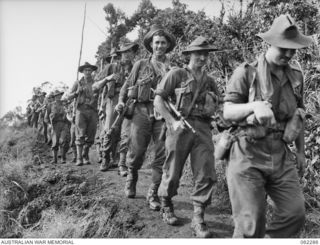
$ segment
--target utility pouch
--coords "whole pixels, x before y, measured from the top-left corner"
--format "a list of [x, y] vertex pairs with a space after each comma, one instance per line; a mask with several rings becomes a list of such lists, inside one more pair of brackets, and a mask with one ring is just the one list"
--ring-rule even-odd
[[138, 95], [138, 86], [134, 85], [130, 87], [128, 87], [128, 97], [134, 99], [136, 99]]
[[243, 135], [250, 137], [253, 139], [260, 139], [266, 137], [268, 132], [266, 131], [268, 131], [266, 127], [257, 125], [251, 125], [242, 129], [243, 131]]
[[124, 117], [130, 120], [131, 119], [132, 119], [134, 113], [135, 107], [135, 100], [132, 100], [131, 103], [129, 103], [125, 109]]
[[298, 136], [303, 128], [304, 121], [305, 117], [305, 111], [301, 108], [297, 108], [294, 113], [291, 119], [287, 122], [282, 139], [287, 143], [291, 143], [295, 140], [296, 140]]
[[189, 86], [185, 86], [187, 87], [177, 88], [175, 89], [176, 101], [176, 105], [177, 110], [181, 110], [183, 114], [187, 114], [186, 113], [191, 103], [192, 99], [192, 95], [191, 90]]
[[151, 82], [148, 78], [146, 81], [141, 82], [138, 84], [136, 85], [138, 86], [137, 97], [138, 102], [146, 102], [150, 101], [151, 93]]
[[231, 128], [228, 130], [224, 130], [221, 134], [221, 136], [217, 143], [215, 147], [215, 153], [214, 151], [215, 159], [218, 160], [224, 160], [228, 157], [232, 143], [236, 140], [236, 137], [232, 134], [230, 133], [231, 129]]
[[217, 109], [217, 96], [212, 92], [207, 92], [205, 96], [205, 103], [203, 108], [203, 112], [204, 116], [208, 117], [213, 116]]
[[110, 81], [112, 82], [109, 82], [107, 86], [108, 86], [107, 97], [109, 98], [113, 98], [115, 94], [115, 81]]

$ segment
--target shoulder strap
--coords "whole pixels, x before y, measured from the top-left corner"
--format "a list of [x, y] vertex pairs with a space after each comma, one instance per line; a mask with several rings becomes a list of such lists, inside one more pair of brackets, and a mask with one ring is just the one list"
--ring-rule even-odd
[[[201, 89], [205, 83], [203, 78], [205, 73], [203, 72], [201, 77], [200, 84], [198, 85], [196, 90], [194, 94], [190, 105], [187, 111], [187, 113], [185, 117], [187, 118], [190, 114], [191, 111], [193, 107], [195, 102], [199, 95], [199, 93]], [[187, 68], [185, 69], [189, 72], [190, 72], [193, 77], [195, 81], [197, 81], [195, 77], [191, 71]]]

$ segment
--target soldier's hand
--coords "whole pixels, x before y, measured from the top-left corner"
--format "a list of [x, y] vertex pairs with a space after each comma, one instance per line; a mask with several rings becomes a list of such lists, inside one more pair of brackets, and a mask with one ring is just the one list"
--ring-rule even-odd
[[273, 111], [271, 109], [272, 105], [269, 102], [265, 101], [256, 101], [254, 105], [254, 114], [256, 119], [259, 123], [260, 124], [266, 126], [271, 126], [276, 124], [276, 122]]
[[184, 130], [185, 128], [185, 126], [182, 121], [178, 120], [180, 121], [177, 121], [175, 120], [171, 122], [172, 129], [175, 131]]
[[297, 165], [298, 171], [298, 175], [299, 173], [300, 178], [303, 177], [305, 170], [306, 161], [305, 160], [305, 154], [303, 153], [296, 153]]
[[82, 86], [78, 86], [76, 93], [77, 94], [78, 94], [82, 93], [84, 89], [83, 90]]
[[106, 77], [107, 80], [109, 81], [114, 80], [118, 80], [120, 76], [118, 75], [120, 74], [114, 74], [116, 73], [112, 74]]
[[121, 113], [123, 109], [125, 104], [123, 102], [119, 102], [115, 107], [115, 111], [119, 113]]

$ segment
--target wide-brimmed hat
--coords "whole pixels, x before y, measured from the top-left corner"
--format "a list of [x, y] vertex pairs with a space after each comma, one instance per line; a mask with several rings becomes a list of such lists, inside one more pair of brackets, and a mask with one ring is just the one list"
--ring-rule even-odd
[[56, 96], [64, 94], [64, 92], [57, 89], [58, 90], [55, 90], [53, 91], [51, 96], [53, 97], [57, 97]]
[[98, 67], [94, 65], [89, 64], [91, 63], [85, 62], [85, 64], [79, 67], [78, 71], [82, 73], [85, 68], [89, 68], [93, 70], [94, 71], [98, 69]]
[[174, 36], [168, 32], [158, 25], [152, 25], [149, 31], [145, 36], [143, 42], [144, 45], [147, 50], [152, 53], [153, 51], [153, 50], [150, 44], [152, 41], [153, 36], [156, 32], [161, 31], [165, 34], [164, 35], [169, 43], [170, 46], [167, 48], [166, 53], [172, 51], [176, 44], [176, 41]]
[[296, 49], [308, 47], [314, 40], [310, 37], [305, 35], [299, 32], [298, 28], [295, 23], [293, 19], [290, 15], [281, 15], [275, 19], [274, 19], [273, 23], [270, 29], [266, 32], [257, 34], [257, 36], [261, 38], [268, 43], [273, 46], [290, 49]]
[[110, 57], [118, 56], [119, 55], [119, 51], [115, 48], [111, 48], [110, 53], [110, 55], [109, 53]]
[[127, 51], [131, 49], [135, 52], [138, 50], [139, 46], [137, 43], [126, 43], [121, 45], [119, 51], [118, 49], [118, 53], [126, 52]]
[[112, 57], [111, 57], [109, 53], [108, 54], [102, 57], [102, 59], [105, 63], [106, 62], [110, 63]]
[[218, 50], [218, 49], [210, 45], [209, 44], [208, 40], [204, 37], [202, 36], [198, 36], [194, 41], [189, 44], [186, 49], [181, 52], [182, 54], [186, 54], [197, 51], [205, 51], [209, 52]]

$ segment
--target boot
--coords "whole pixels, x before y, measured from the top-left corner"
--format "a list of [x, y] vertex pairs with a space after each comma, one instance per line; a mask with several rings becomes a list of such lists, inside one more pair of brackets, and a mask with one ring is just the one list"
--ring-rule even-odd
[[171, 199], [172, 198], [166, 197], [161, 197], [161, 208], [160, 213], [163, 220], [166, 224], [174, 226], [179, 224], [178, 218], [175, 216], [173, 206]]
[[60, 147], [61, 159], [61, 164], [65, 164], [66, 162], [66, 149], [64, 147]]
[[128, 169], [128, 172], [126, 180], [125, 189], [125, 193], [126, 197], [130, 198], [134, 198], [136, 194], [136, 185], [138, 178], [138, 172], [132, 169]]
[[83, 156], [82, 154], [83, 158], [83, 163], [89, 165], [91, 164], [89, 160], [89, 151], [90, 147], [88, 145], [84, 145], [83, 150]]
[[71, 162], [74, 163], [76, 163], [77, 157], [77, 150], [75, 146], [73, 146], [72, 149], [73, 153], [73, 157]]
[[102, 155], [102, 161], [100, 165], [100, 171], [105, 172], [103, 171], [107, 171], [110, 167], [110, 157], [108, 153], [107, 152], [103, 152]]
[[53, 160], [49, 163], [53, 164], [57, 164], [58, 160], [58, 150], [53, 150], [52, 152], [53, 156]]
[[98, 153], [98, 163], [101, 164], [103, 159], [102, 156], [101, 145], [102, 144], [98, 143], [96, 145], [96, 150]]
[[118, 174], [122, 177], [128, 176], [127, 175], [127, 168], [125, 162], [126, 164], [126, 152], [122, 152], [121, 151], [118, 165], [119, 167]]
[[82, 166], [83, 164], [83, 156], [82, 158], [83, 147], [82, 145], [78, 145], [76, 146], [77, 150], [77, 157], [76, 166]]
[[210, 232], [205, 222], [204, 221], [204, 212], [205, 208], [200, 206], [194, 206], [194, 211], [191, 227], [196, 237], [201, 238], [208, 238], [212, 237], [212, 232]]
[[150, 209], [154, 211], [159, 211], [161, 207], [160, 200], [157, 193], [158, 191], [158, 187], [160, 186], [152, 184], [149, 189], [147, 195], [146, 199]]

